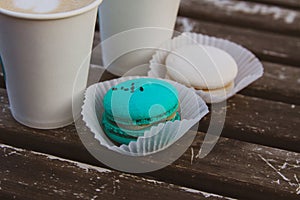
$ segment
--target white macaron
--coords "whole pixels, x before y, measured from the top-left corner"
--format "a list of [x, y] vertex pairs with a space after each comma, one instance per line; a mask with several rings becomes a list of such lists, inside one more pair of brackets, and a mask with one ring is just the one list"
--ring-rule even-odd
[[238, 72], [238, 68], [236, 63], [234, 59], [226, 52], [220, 49], [210, 46], [205, 46], [197, 44], [193, 45], [184, 46], [173, 51], [167, 56], [166, 61], [167, 73], [170, 78], [187, 86], [195, 88], [195, 89], [208, 91], [212, 93], [218, 93], [220, 89], [227, 92], [234, 87], [234, 80]]

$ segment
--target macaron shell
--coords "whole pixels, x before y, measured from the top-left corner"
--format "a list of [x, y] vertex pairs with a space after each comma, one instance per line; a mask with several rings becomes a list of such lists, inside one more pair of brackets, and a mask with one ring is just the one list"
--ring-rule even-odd
[[126, 137], [123, 135], [121, 135], [115, 132], [112, 131], [114, 130], [106, 130], [106, 133], [109, 138], [114, 142], [118, 144], [124, 144], [128, 145], [131, 141], [135, 141], [138, 139], [131, 137]]
[[222, 88], [232, 82], [237, 75], [238, 69], [237, 65], [234, 59], [226, 52], [220, 49], [213, 47], [209, 46], [195, 45], [188, 45], [175, 50], [167, 57], [166, 62], [167, 72], [170, 77], [174, 80], [179, 82], [189, 87], [194, 87], [204, 89], [213, 89]]
[[104, 98], [104, 105], [105, 111], [108, 119], [117, 123], [127, 125], [142, 125], [154, 123], [162, 120], [167, 118], [171, 115], [176, 111], [177, 111], [179, 106], [178, 101], [178, 93], [175, 87], [168, 83], [157, 79], [145, 78], [141, 78], [124, 82], [116, 86], [108, 91]]

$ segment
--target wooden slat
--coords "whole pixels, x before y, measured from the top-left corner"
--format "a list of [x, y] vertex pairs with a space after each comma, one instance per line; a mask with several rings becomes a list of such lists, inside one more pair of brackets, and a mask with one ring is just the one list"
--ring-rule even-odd
[[219, 0], [182, 0], [179, 13], [182, 16], [189, 17], [197, 19], [201, 21], [205, 20], [209, 21], [213, 21], [225, 24], [230, 24], [248, 28], [266, 30], [271, 32], [282, 33], [289, 35], [300, 35], [300, 12], [297, 10], [282, 8], [277, 6], [257, 3], [244, 1], [232, 0], [225, 0], [227, 1]]
[[261, 3], [273, 5], [275, 5], [288, 8], [296, 9], [300, 9], [300, 1], [298, 0], [248, 0], [246, 1], [251, 1]]
[[[192, 147], [194, 149], [189, 149], [179, 160], [170, 166], [157, 172], [144, 175], [160, 180], [164, 180], [167, 182], [195, 189], [237, 198], [250, 198], [297, 199], [297, 184], [296, 177], [300, 177], [300, 154], [260, 145], [243, 142], [237, 140], [221, 138], [209, 156], [203, 159], [196, 159], [196, 155], [202, 140], [203, 135], [200, 131]], [[92, 157], [87, 153], [77, 135], [74, 126], [69, 126], [61, 129], [45, 131], [31, 129], [20, 125], [11, 118], [8, 108], [2, 105], [1, 110], [5, 112], [2, 115], [0, 126], [0, 140], [7, 144], [50, 154], [69, 159], [102, 166]], [[258, 130], [253, 125], [251, 116], [246, 124], [235, 123], [232, 127], [239, 129], [235, 134], [243, 134], [244, 127], [249, 133], [254, 133]], [[232, 110], [229, 112], [238, 112], [236, 108], [248, 105], [247, 101], [243, 101], [236, 105], [231, 104]], [[277, 122], [279, 127], [283, 130], [286, 126], [277, 121], [281, 118], [281, 115], [271, 121], [272, 125]], [[272, 127], [267, 127], [269, 133], [277, 129]], [[228, 120], [232, 122], [234, 115], [228, 116]], [[250, 112], [255, 116], [256, 109]], [[4, 97], [1, 102], [7, 101], [8, 100]], [[271, 120], [268, 118], [264, 118], [265, 122]], [[281, 140], [285, 134], [284, 132], [282, 137], [276, 139]], [[269, 137], [263, 142], [268, 143]], [[239, 114], [236, 119], [242, 118]], [[247, 115], [242, 117], [247, 119]], [[293, 130], [292, 126], [289, 130]], [[285, 178], [280, 175], [283, 174]], [[294, 111], [290, 110], [289, 113]]]
[[289, 66], [271, 63], [267, 62], [263, 62], [264, 69], [265, 71], [263, 77], [258, 80], [242, 91], [241, 90], [241, 94], [249, 96], [259, 97], [260, 98], [278, 101], [284, 102], [292, 104], [300, 104], [300, 68], [294, 68]]
[[298, 53], [300, 50], [300, 38], [296, 37], [292, 37], [258, 31], [251, 29], [242, 28], [229, 26], [223, 24], [219, 24], [206, 22], [200, 20], [196, 20], [188, 18], [178, 17], [177, 23], [176, 30], [182, 32], [188, 31], [192, 32], [201, 33], [208, 35], [222, 38], [230, 40], [239, 44], [247, 48], [252, 51], [261, 59], [267, 61], [295, 66], [300, 67], [300, 58]]
[[24, 150], [5, 145], [0, 145], [0, 159], [1, 163], [0, 168], [0, 198], [5, 200], [12, 199], [35, 199], [39, 200], [56, 199], [85, 199], [89, 200], [104, 199], [108, 200], [113, 199], [168, 199], [172, 200], [191, 199], [229, 199], [222, 196], [160, 182], [114, 171], [103, 168], [93, 166], [78, 162], [72, 161], [49, 155]]
[[[224, 128], [222, 132], [223, 136], [240, 140], [289, 150], [293, 151], [300, 152], [300, 137], [299, 133], [300, 115], [300, 106], [265, 100], [258, 98], [251, 98], [241, 95], [237, 95], [227, 101], [226, 119]], [[209, 113], [200, 124], [200, 131], [207, 131], [208, 124], [210, 123], [210, 117], [211, 113]], [[213, 112], [220, 113], [220, 110], [212, 111]]]
[[161, 178], [159, 180], [165, 180], [169, 182], [173, 182], [178, 181], [174, 174], [180, 174], [181, 180], [181, 184], [191, 187], [195, 187], [204, 189], [208, 191], [222, 192], [222, 194], [230, 194], [237, 198], [246, 199], [299, 199], [300, 154], [262, 146], [238, 141], [234, 140], [221, 138], [211, 153], [203, 159], [195, 159], [195, 151], [197, 154], [198, 147], [201, 143], [201, 137], [197, 137], [189, 152], [185, 154], [171, 166], [154, 174]]

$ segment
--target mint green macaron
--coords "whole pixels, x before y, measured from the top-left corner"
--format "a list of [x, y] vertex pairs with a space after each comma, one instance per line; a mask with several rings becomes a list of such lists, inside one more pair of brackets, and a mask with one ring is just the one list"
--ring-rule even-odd
[[120, 83], [109, 90], [104, 97], [103, 101], [104, 109], [102, 120], [102, 125], [105, 132], [111, 140], [119, 144], [128, 144], [132, 141], [136, 141], [138, 137], [143, 135], [145, 131], [150, 129], [152, 126], [162, 122], [180, 120], [180, 116], [178, 111], [179, 107], [178, 92], [176, 88], [171, 84], [162, 80], [150, 78], [139, 78]]

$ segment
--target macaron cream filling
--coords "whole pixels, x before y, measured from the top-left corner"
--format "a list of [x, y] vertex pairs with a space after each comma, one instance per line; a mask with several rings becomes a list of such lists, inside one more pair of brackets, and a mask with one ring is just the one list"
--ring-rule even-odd
[[180, 120], [180, 116], [178, 112], [176, 112], [174, 116], [172, 118], [149, 125], [145, 126], [133, 126], [127, 127], [121, 126], [112, 121], [110, 121], [105, 117], [107, 116], [103, 116], [102, 120], [102, 124], [103, 124], [105, 130], [109, 130], [111, 133], [116, 134], [120, 136], [125, 136], [123, 137], [132, 138], [132, 136], [135, 140], [138, 137], [143, 136], [145, 131], [149, 130], [152, 126], [158, 125], [159, 123], [163, 123], [168, 121], [172, 121], [172, 122], [176, 120]]

